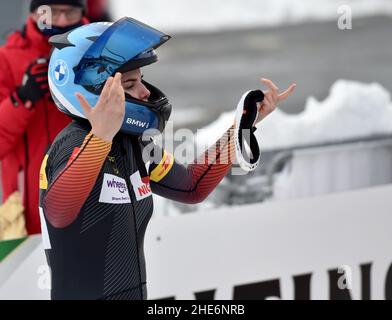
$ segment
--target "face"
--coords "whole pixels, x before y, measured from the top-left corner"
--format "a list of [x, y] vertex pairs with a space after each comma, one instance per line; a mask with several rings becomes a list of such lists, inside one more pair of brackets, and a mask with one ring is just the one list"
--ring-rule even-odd
[[136, 69], [122, 74], [122, 85], [124, 89], [125, 92], [133, 97], [133, 98], [147, 102], [149, 97], [150, 97], [150, 92], [142, 82], [142, 78], [143, 78], [141, 71], [141, 69]]
[[[79, 7], [76, 7], [68, 5], [50, 5], [51, 11], [51, 16], [52, 20], [51, 24], [56, 27], [62, 27], [60, 28], [71, 26], [76, 24], [82, 20], [83, 14], [83, 9]], [[47, 11], [43, 10], [42, 9], [42, 13], [39, 9], [32, 13], [32, 17], [35, 22], [41, 21], [49, 24], [50, 21], [47, 21], [46, 18], [50, 17]]]

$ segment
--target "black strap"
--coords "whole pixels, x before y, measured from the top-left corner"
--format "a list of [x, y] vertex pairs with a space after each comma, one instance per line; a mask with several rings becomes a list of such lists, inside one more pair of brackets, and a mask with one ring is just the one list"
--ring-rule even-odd
[[[260, 90], [254, 90], [249, 93], [244, 102], [244, 108], [245, 114], [242, 116], [240, 124], [238, 133], [239, 135], [238, 142], [240, 146], [241, 152], [245, 160], [252, 164], [256, 163], [260, 157], [260, 151], [257, 139], [254, 134], [257, 129], [253, 125], [256, 120], [258, 114], [257, 109], [257, 102], [264, 102], [264, 93]], [[245, 151], [243, 145], [246, 141], [252, 153], [252, 157], [248, 157]], [[249, 130], [248, 134], [243, 135], [244, 130]]]

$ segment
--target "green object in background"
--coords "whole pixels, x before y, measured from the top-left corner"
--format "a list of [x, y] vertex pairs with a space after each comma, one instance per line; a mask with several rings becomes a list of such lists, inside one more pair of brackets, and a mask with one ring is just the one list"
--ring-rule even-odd
[[5, 241], [0, 241], [0, 263], [13, 251], [22, 243], [28, 238], [23, 238], [21, 239]]

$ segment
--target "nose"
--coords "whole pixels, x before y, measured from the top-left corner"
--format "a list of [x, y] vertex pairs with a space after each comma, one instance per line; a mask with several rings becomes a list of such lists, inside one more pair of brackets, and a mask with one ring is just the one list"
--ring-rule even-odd
[[139, 95], [139, 99], [143, 101], [148, 101], [149, 98], [151, 94], [151, 93], [142, 83]]

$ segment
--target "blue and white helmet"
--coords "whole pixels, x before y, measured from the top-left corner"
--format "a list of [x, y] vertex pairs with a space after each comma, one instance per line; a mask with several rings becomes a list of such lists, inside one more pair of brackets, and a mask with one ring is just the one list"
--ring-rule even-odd
[[[49, 65], [49, 86], [54, 100], [58, 109], [74, 118], [86, 118], [82, 109], [74, 93], [79, 92], [87, 99], [91, 106], [95, 106], [106, 80], [117, 72], [124, 73], [156, 62], [158, 58], [154, 50], [170, 39], [169, 36], [132, 18], [124, 18], [114, 23], [101, 22], [86, 25], [61, 35], [57, 35], [50, 38], [50, 43], [54, 46]], [[151, 93], [148, 102], [136, 99], [126, 94], [126, 111], [121, 132], [133, 135], [141, 135], [148, 129], [155, 129], [162, 132], [170, 116], [172, 108], [166, 96], [157, 88], [143, 80], [144, 84]]]

